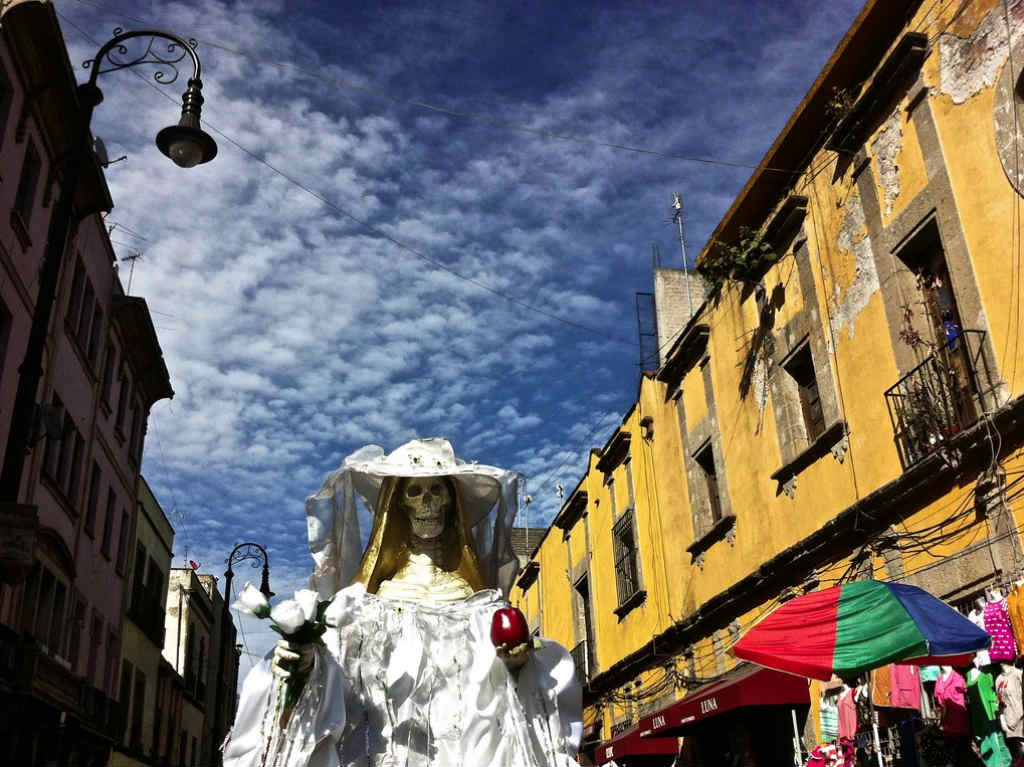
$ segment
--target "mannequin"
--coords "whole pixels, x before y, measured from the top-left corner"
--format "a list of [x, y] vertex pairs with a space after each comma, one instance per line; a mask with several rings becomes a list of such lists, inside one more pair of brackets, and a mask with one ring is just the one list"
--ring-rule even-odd
[[973, 668], [968, 671], [967, 680], [967, 688], [971, 726], [975, 743], [984, 763], [990, 767], [1010, 764], [1011, 759], [999, 721], [999, 706], [995, 688], [995, 681], [988, 671]]
[[1009, 662], [1000, 663], [1001, 672], [995, 683], [995, 690], [998, 698], [999, 710], [999, 721], [1010, 752], [1014, 760], [1024, 758], [1024, 702], [1022, 702], [1022, 672]]
[[943, 734], [949, 737], [965, 737], [971, 734], [966, 707], [966, 683], [963, 677], [950, 666], [943, 665], [935, 687], [935, 696], [940, 708], [941, 727]]
[[[985, 629], [984, 612], [988, 602], [985, 597], [977, 597], [974, 602], [974, 607], [967, 616], [969, 620], [980, 628]], [[988, 650], [981, 650], [975, 654], [974, 664], [979, 668], [989, 665], [992, 662]]]
[[987, 601], [983, 611], [983, 627], [992, 637], [992, 644], [988, 654], [992, 662], [1007, 660], [1011, 662], [1016, 658], [1017, 649], [1005, 601], [999, 589], [991, 589], [986, 593]]

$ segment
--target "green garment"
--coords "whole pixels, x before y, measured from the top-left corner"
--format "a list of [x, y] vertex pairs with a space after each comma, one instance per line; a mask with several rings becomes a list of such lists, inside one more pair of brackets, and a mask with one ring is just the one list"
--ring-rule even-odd
[[997, 697], [994, 687], [994, 679], [990, 673], [982, 671], [972, 671], [968, 673], [967, 686], [968, 704], [973, 734], [981, 752], [982, 759], [987, 767], [1009, 767], [1011, 759], [998, 719], [999, 710]]

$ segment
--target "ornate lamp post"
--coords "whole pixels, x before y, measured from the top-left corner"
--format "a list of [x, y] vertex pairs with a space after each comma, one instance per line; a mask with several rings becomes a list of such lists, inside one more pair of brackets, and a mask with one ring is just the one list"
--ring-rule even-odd
[[225, 612], [228, 615], [231, 586], [234, 574], [231, 566], [247, 560], [252, 560], [252, 568], [258, 567], [261, 559], [263, 564], [260, 591], [268, 600], [275, 595], [270, 589], [269, 582], [269, 560], [266, 550], [260, 545], [249, 541], [235, 546], [231, 553], [226, 561], [227, 567], [225, 574], [225, 592], [224, 596]]
[[[119, 28], [114, 30], [114, 37], [101, 47], [94, 58], [83, 63], [91, 72], [88, 82], [77, 87], [80, 106], [77, 135], [64, 163], [60, 193], [50, 221], [32, 323], [24, 358], [19, 368], [19, 380], [0, 478], [0, 510], [35, 517], [35, 507], [18, 505], [20, 485], [36, 407], [36, 394], [42, 371], [41, 363], [60, 270], [72, 221], [74, 196], [90, 147], [90, 124], [93, 110], [104, 98], [96, 83], [99, 74], [142, 65], [156, 65], [155, 81], [164, 84], [174, 82], [178, 76], [177, 63], [190, 56], [194, 68], [192, 77], [188, 79], [179, 123], [160, 131], [156, 138], [158, 148], [180, 167], [190, 167], [213, 160], [217, 151], [215, 141], [198, 126], [203, 101], [200, 62], [195, 52], [196, 43], [163, 31], [147, 30], [124, 32]], [[150, 38], [141, 54], [131, 57], [124, 43], [133, 38]]]

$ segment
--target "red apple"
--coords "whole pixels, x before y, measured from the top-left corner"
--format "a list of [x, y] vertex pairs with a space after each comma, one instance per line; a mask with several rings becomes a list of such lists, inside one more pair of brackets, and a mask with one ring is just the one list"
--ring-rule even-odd
[[529, 641], [529, 629], [524, 615], [517, 607], [508, 607], [497, 610], [493, 616], [490, 637], [495, 647], [505, 643], [510, 649]]

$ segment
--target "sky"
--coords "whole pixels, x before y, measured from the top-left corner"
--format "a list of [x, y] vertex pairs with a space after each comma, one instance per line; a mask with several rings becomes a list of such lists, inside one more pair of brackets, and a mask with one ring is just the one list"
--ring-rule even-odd
[[[108, 218], [124, 288], [148, 301], [176, 395], [151, 411], [142, 470], [176, 530], [173, 564], [221, 575], [234, 544], [253, 540], [269, 550], [272, 588], [282, 597], [303, 586], [312, 567], [305, 538], [304, 501], [353, 450], [372, 442], [389, 450], [414, 437], [447, 436], [460, 457], [522, 471], [531, 495], [529, 526], [546, 526], [560, 506], [557, 484], [571, 491], [586, 468], [588, 450], [603, 445], [634, 401], [639, 377], [636, 292], [651, 292], [653, 253], [668, 267], [682, 266], [678, 231], [669, 219], [673, 192], [684, 197], [686, 254], [693, 260], [860, 10], [859, 0], [694, 0], [685, 3], [565, 2], [334, 3], [273, 0], [170, 2], [135, 0], [55, 0], [78, 80], [88, 77], [80, 67], [117, 28], [161, 28], [196, 40], [203, 68], [203, 124], [220, 146], [214, 162], [186, 171], [173, 166], [154, 146], [155, 132], [178, 119], [183, 80], [159, 86], [144, 67], [106, 74], [98, 82], [106, 95], [91, 124], [115, 162], [106, 171], [115, 206]], [[242, 675], [277, 637], [253, 618], [241, 621]], [[260, 571], [236, 566], [235, 591]]]

